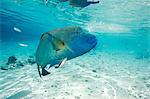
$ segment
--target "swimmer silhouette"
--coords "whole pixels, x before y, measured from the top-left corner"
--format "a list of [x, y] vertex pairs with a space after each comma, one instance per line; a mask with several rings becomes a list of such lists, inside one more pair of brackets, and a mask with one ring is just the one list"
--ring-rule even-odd
[[94, 1], [80, 0], [59, 0], [60, 2], [64, 2], [69, 1], [70, 5], [72, 5], [74, 7], [79, 7], [83, 8], [90, 5], [91, 4], [96, 4], [100, 2], [98, 1]]

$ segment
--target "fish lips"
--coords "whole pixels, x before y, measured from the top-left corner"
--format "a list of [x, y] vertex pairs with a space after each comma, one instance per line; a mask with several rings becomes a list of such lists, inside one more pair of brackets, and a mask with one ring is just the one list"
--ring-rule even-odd
[[70, 48], [72, 49], [75, 55], [75, 56], [79, 56], [86, 53], [87, 52], [94, 48], [97, 44], [97, 40], [95, 36], [91, 34], [84, 34], [82, 35], [81, 35], [73, 40], [70, 46], [72, 46]]
[[92, 46], [95, 46], [97, 44], [97, 40], [95, 36], [90, 34], [86, 37], [88, 38], [84, 41], [88, 42], [86, 43], [89, 44]]

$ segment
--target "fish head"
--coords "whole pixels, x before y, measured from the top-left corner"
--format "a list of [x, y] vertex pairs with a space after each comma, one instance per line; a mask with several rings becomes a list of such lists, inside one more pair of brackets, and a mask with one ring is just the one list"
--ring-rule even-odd
[[61, 43], [57, 43], [56, 46], [59, 46], [60, 49], [57, 52], [57, 56], [56, 54], [57, 59], [62, 59], [67, 57], [67, 59], [71, 59], [78, 56], [82, 55], [87, 52], [89, 51], [96, 46], [97, 42], [97, 40], [95, 36], [91, 34], [90, 34], [85, 30], [80, 27], [74, 26], [73, 27], [69, 27], [60, 29], [55, 31], [56, 32], [52, 32], [50, 33], [61, 41]]
[[70, 40], [66, 41], [69, 43], [65, 44], [69, 47], [66, 47], [72, 50], [68, 50], [72, 53], [69, 53], [68, 57], [71, 58], [73, 58], [84, 54], [89, 51], [96, 46], [97, 42], [97, 40], [95, 36], [91, 34], [87, 33], [89, 32], [79, 27], [72, 27], [76, 30], [72, 31], [71, 35], [72, 34], [70, 37], [67, 38]]

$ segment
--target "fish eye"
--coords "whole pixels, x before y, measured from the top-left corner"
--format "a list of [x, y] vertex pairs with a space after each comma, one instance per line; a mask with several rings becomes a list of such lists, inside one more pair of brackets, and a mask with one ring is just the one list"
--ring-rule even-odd
[[62, 45], [65, 45], [64, 41], [63, 43], [62, 41]]
[[56, 52], [60, 50], [61, 49], [56, 49]]

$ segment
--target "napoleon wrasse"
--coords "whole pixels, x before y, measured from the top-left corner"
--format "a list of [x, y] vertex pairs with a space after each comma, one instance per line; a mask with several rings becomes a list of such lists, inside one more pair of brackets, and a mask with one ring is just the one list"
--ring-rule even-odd
[[[97, 42], [97, 40], [95, 36], [91, 34], [87, 33], [88, 32], [79, 27], [73, 26], [75, 27], [70, 27], [60, 28], [43, 34], [41, 37], [36, 53], [36, 62], [38, 66], [38, 70], [40, 77], [49, 74], [49, 72], [44, 68], [48, 65], [50, 65], [49, 68], [55, 65], [59, 65], [57, 67], [61, 66], [66, 60], [70, 60], [71, 59], [82, 55], [89, 51], [96, 46]], [[42, 68], [42, 72], [41, 74], [40, 67]]]

